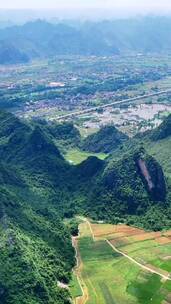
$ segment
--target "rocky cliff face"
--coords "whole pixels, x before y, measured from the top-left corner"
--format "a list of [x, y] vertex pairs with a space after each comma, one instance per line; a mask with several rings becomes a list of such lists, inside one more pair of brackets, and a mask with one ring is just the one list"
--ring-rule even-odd
[[158, 201], [165, 201], [166, 199], [166, 192], [167, 194], [166, 188], [166, 184], [164, 174], [162, 168], [159, 164], [153, 157], [144, 155], [142, 154], [138, 154], [140, 155], [136, 155], [135, 159], [138, 169], [138, 171], [144, 183], [146, 188], [150, 195], [153, 200]]

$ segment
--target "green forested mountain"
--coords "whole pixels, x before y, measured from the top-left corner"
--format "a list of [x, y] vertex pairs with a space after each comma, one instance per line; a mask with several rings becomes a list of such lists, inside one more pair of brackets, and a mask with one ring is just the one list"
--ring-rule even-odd
[[98, 132], [91, 135], [86, 138], [83, 142], [82, 146], [83, 150], [96, 153], [100, 152], [109, 153], [118, 148], [118, 146], [125, 142], [127, 139], [128, 141], [128, 136], [116, 129], [115, 126], [111, 126], [113, 125], [109, 126], [106, 126], [101, 128]]
[[47, 57], [59, 55], [97, 55], [95, 56], [114, 55], [131, 52], [142, 53], [169, 53], [171, 49], [171, 43], [170, 39], [171, 35], [171, 17], [145, 17], [132, 19], [96, 22], [88, 22], [75, 26], [63, 23], [53, 24], [40, 20], [33, 22], [26, 23], [25, 25], [8, 27], [0, 30], [0, 63], [9, 63], [26, 62], [30, 59], [38, 57]]
[[[165, 139], [170, 140], [170, 117], [157, 129], [149, 133], [122, 144], [122, 150], [119, 145], [105, 162], [91, 156], [78, 166], [69, 165], [61, 154], [58, 144], [62, 141], [68, 144], [73, 140], [80, 139], [79, 135], [72, 125], [57, 125], [26, 123], [6, 112], [0, 112], [0, 228], [1, 232], [0, 239], [1, 248], [0, 253], [0, 292], [3, 303], [13, 304], [26, 303], [60, 303], [58, 304], [69, 303], [69, 291], [59, 287], [59, 282], [68, 283], [71, 277], [71, 271], [75, 261], [71, 240], [70, 232], [63, 222], [63, 218], [72, 217], [76, 214], [84, 214], [96, 219], [101, 219], [114, 223], [122, 221], [147, 228], [156, 230], [170, 227], [171, 223], [170, 213], [171, 193], [170, 165], [169, 160], [167, 166], [163, 164], [163, 159], [170, 150], [165, 149]], [[153, 157], [154, 151], [158, 141], [163, 148], [157, 156]], [[66, 130], [70, 130], [71, 138], [69, 139]], [[153, 138], [154, 134], [163, 134], [158, 137]]]
[[123, 156], [121, 160], [116, 161], [111, 159], [106, 166], [102, 174], [100, 173], [93, 188], [89, 192], [90, 197], [86, 204], [87, 212], [97, 218], [108, 220], [110, 219], [113, 222], [121, 221], [122, 216], [127, 218], [132, 224], [142, 225], [147, 228], [151, 228], [155, 230], [161, 229], [162, 226], [169, 225], [170, 219], [166, 217], [168, 219], [163, 218], [162, 222], [157, 220], [153, 222], [143, 222], [146, 215], [155, 205], [155, 217], [158, 211], [156, 210], [160, 210], [159, 214], [167, 214], [167, 208], [169, 208], [170, 200], [168, 190], [170, 183], [166, 181], [161, 167], [159, 164], [153, 157], [149, 156], [145, 150], [139, 150], [135, 152], [131, 152]]
[[[147, 228], [159, 229], [159, 228], [164, 225], [168, 226], [170, 221], [169, 214], [171, 198], [170, 194], [171, 184], [171, 156], [170, 152], [171, 138], [171, 132], [170, 123], [171, 115], [169, 115], [159, 127], [153, 131], [147, 132], [142, 135], [138, 135], [134, 138], [129, 140], [123, 145], [114, 151], [110, 156], [105, 167], [104, 174], [100, 174], [98, 181], [91, 194], [90, 195], [91, 199], [89, 199], [89, 212], [94, 212], [94, 216], [103, 217], [107, 213], [107, 218], [112, 217], [117, 221], [117, 213], [119, 221], [122, 214], [128, 215], [128, 222], [136, 224], [136, 222], [141, 223]], [[98, 204], [94, 204], [97, 197], [99, 197]]]
[[10, 114], [1, 112], [1, 130], [0, 135], [1, 143], [0, 186], [0, 217], [1, 241], [0, 264], [1, 269], [0, 276], [0, 286], [2, 303], [69, 303], [69, 295], [68, 291], [58, 287], [58, 281], [68, 283], [71, 275], [71, 270], [74, 264], [74, 253], [71, 243], [70, 233], [61, 221], [62, 217], [57, 210], [55, 204], [60, 204], [62, 199], [65, 200], [65, 194], [59, 193], [60, 186], [63, 185], [63, 175], [67, 169], [67, 165], [56, 147], [46, 135], [37, 127], [33, 130]]

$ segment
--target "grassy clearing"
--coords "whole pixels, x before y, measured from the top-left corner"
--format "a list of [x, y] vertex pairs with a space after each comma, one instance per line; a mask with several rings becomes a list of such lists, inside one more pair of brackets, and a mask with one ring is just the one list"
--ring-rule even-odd
[[102, 160], [104, 160], [107, 156], [107, 154], [101, 153], [90, 153], [82, 151], [76, 149], [72, 149], [68, 151], [65, 156], [66, 160], [71, 163], [75, 165], [79, 164], [85, 160], [89, 157], [91, 156], [95, 156]]

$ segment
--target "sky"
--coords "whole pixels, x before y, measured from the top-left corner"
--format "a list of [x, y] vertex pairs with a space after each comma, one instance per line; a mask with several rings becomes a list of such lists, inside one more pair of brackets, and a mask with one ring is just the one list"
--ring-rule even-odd
[[[69, 19], [86, 20], [90, 19], [90, 20], [126, 18], [129, 17], [149, 15], [171, 15], [171, 0], [0, 0], [0, 22], [7, 21], [11, 21], [14, 23], [20, 23], [40, 18], [41, 19], [51, 20], [54, 19], [60, 20]], [[30, 11], [27, 9], [31, 9]]]
[[140, 13], [142, 9], [144, 11], [160, 11], [160, 10], [164, 11], [171, 10], [171, 0], [4, 0], [0, 0], [0, 8], [7, 9], [25, 9], [29, 8], [38, 9], [43, 9], [47, 8], [51, 9], [74, 8], [80, 9], [89, 8], [101, 8], [121, 10], [122, 9], [128, 9]]

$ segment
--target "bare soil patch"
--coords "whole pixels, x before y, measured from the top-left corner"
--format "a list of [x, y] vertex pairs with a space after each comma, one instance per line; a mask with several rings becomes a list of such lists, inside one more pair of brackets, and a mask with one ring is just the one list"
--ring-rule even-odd
[[166, 256], [161, 258], [166, 261], [168, 260], [171, 260], [171, 256]]
[[171, 236], [171, 230], [167, 231], [163, 234], [166, 236]]
[[91, 226], [93, 233], [94, 237], [98, 237], [105, 236], [113, 235], [113, 234], [117, 237], [129, 236], [131, 235], [144, 233], [144, 231], [140, 229], [128, 226], [123, 224], [119, 225], [113, 225], [99, 224], [91, 224]]
[[166, 237], [158, 237], [160, 238], [156, 238], [155, 240], [158, 244], [163, 245], [161, 244], [166, 244], [171, 243], [171, 239], [170, 239]]
[[161, 237], [161, 232], [151, 232], [147, 233], [143, 233], [138, 235], [134, 235], [131, 239], [133, 239], [131, 240], [136, 242], [139, 241], [143, 241], [147, 240], [154, 239]]

